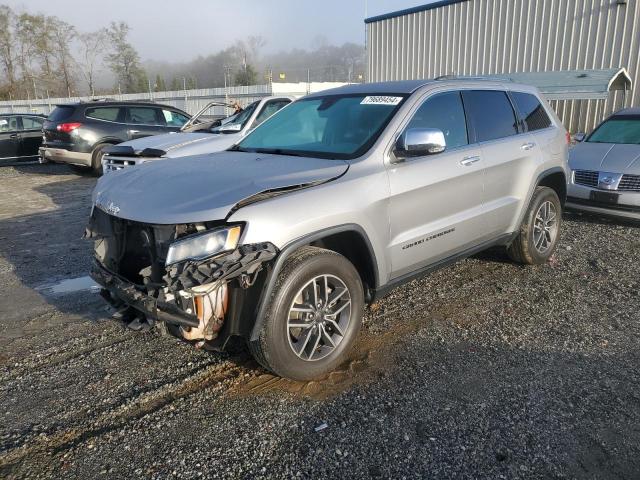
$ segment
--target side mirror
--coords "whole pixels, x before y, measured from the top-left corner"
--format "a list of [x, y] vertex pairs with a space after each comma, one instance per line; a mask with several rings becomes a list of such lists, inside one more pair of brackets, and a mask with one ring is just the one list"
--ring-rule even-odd
[[426, 128], [422, 129], [409, 129], [402, 133], [398, 139], [394, 151], [395, 158], [401, 161], [413, 157], [417, 157], [436, 154], [445, 151], [446, 147], [446, 143], [444, 135], [441, 130], [432, 128]]
[[578, 143], [583, 141], [584, 140], [586, 136], [585, 133], [579, 132], [581, 133], [576, 133], [573, 137], [574, 142]]

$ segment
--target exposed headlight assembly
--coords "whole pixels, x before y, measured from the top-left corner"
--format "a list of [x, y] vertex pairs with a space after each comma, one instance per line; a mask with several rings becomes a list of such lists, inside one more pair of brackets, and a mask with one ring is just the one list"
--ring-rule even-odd
[[241, 230], [241, 226], [236, 225], [211, 230], [204, 233], [191, 236], [175, 242], [170, 245], [166, 260], [166, 265], [170, 265], [185, 260], [201, 260], [220, 253], [233, 250], [237, 247], [240, 238]]

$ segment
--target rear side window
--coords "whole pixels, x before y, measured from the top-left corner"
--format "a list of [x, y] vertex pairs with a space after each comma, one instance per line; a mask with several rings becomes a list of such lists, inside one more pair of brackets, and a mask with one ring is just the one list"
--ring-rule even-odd
[[542, 105], [535, 95], [518, 92], [512, 92], [511, 95], [521, 116], [521, 120], [527, 128], [528, 131], [533, 131], [547, 128], [551, 126], [552, 124], [550, 119]]
[[152, 125], [159, 125], [161, 122], [157, 116], [156, 109], [149, 107], [129, 107], [129, 123], [135, 124]]
[[516, 118], [510, 101], [507, 94], [503, 91], [479, 90], [477, 91], [464, 91], [463, 94], [464, 103], [467, 114], [474, 129], [477, 142], [480, 142], [503, 138], [518, 134], [518, 130]]
[[87, 109], [85, 115], [87, 118], [91, 118], [100, 120], [111, 121], [113, 122], [117, 121], [120, 113], [120, 107], [99, 107], [95, 108], [91, 108]]
[[444, 134], [447, 148], [453, 148], [469, 144], [464, 110], [459, 92], [446, 92], [429, 98], [421, 105], [409, 123], [406, 129], [421, 128], [435, 128], [441, 130]]
[[75, 106], [57, 106], [49, 115], [47, 119], [50, 121], [57, 122], [63, 121], [71, 117], [75, 110]]
[[44, 120], [43, 118], [37, 117], [22, 117], [23, 129], [26, 130], [40, 130], [42, 127]]

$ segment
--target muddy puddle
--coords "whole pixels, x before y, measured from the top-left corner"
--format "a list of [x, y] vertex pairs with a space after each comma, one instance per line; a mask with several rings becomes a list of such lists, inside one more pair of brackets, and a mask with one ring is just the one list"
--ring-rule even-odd
[[[436, 322], [446, 321], [445, 316], [439, 314], [435, 314], [419, 318], [407, 319], [397, 319], [392, 328], [381, 334], [371, 332], [368, 328], [363, 328], [348, 360], [326, 377], [319, 380], [304, 382], [280, 378], [265, 371], [254, 362], [248, 362], [255, 367], [248, 377], [240, 378], [226, 393], [230, 395], [249, 395], [277, 393], [285, 393], [323, 400], [338, 394], [357, 384], [364, 384], [375, 381], [392, 369], [396, 361], [397, 346], [409, 334]], [[369, 309], [371, 313], [376, 312], [376, 305]], [[385, 315], [393, 315], [392, 311]]]
[[84, 291], [88, 291], [91, 293], [99, 293], [101, 287], [95, 283], [95, 281], [88, 276], [65, 279], [58, 282], [44, 285], [36, 287], [35, 290], [45, 295], [55, 296], [62, 295]]

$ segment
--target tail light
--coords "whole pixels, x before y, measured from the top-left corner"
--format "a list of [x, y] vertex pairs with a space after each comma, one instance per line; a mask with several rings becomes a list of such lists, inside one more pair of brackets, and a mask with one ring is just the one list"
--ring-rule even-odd
[[64, 123], [57, 125], [56, 130], [60, 132], [67, 133], [69, 133], [78, 128], [83, 124], [75, 122], [73, 123]]
[[571, 145], [571, 134], [568, 132], [566, 132], [566, 141], [567, 145]]

